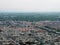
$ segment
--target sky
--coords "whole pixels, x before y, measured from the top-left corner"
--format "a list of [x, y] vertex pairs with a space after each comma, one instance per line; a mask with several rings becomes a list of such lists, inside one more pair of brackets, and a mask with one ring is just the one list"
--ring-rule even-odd
[[27, 12], [49, 12], [54, 11], [52, 12], [57, 11], [59, 11], [60, 13], [60, 0], [0, 0], [0, 11], [20, 11], [24, 12], [22, 11]]

